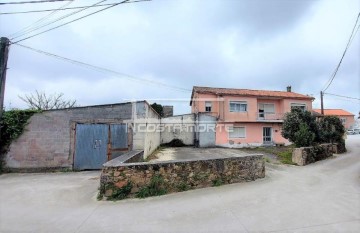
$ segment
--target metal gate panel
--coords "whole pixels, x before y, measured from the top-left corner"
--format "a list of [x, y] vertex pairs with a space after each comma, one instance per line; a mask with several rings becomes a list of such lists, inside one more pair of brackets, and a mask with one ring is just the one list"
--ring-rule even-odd
[[108, 130], [108, 125], [102, 124], [77, 124], [76, 129], [76, 144], [74, 162], [74, 168], [78, 170], [93, 169], [101, 169], [103, 164], [107, 161]]
[[113, 124], [111, 125], [110, 125], [111, 145], [111, 158], [109, 159], [113, 159], [119, 156], [128, 151], [128, 140], [127, 125], [125, 124]]
[[111, 135], [111, 140], [112, 148], [115, 149], [126, 148], [128, 147], [127, 128], [126, 124], [118, 124], [114, 125], [110, 125]]

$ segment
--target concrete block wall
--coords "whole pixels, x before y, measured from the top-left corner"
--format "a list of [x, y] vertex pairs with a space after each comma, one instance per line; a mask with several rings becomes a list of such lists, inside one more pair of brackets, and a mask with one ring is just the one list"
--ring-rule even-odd
[[178, 139], [182, 140], [184, 144], [188, 145], [192, 145], [194, 144], [195, 134], [195, 114], [184, 114], [186, 115], [181, 115], [164, 118], [161, 119], [161, 142], [162, 144], [171, 142], [174, 139]]
[[146, 121], [147, 129], [145, 134], [144, 143], [144, 149], [143, 147], [144, 153], [144, 158], [146, 158], [160, 146], [160, 133], [159, 129], [160, 121], [160, 117], [158, 113], [148, 104], [146, 102], [145, 106], [146, 116]]
[[[23, 134], [15, 141], [10, 146], [9, 151], [5, 157], [6, 166], [11, 169], [51, 168], [72, 168], [75, 143], [74, 143], [76, 123], [124, 123], [133, 124], [133, 120], [134, 116], [146, 118], [148, 109], [141, 110], [147, 103], [143, 101], [135, 103], [124, 103], [118, 104], [83, 107], [68, 109], [46, 111], [36, 114], [31, 117], [27, 126]], [[145, 139], [133, 140], [133, 147], [142, 149], [145, 144]], [[160, 135], [158, 139], [160, 142]]]

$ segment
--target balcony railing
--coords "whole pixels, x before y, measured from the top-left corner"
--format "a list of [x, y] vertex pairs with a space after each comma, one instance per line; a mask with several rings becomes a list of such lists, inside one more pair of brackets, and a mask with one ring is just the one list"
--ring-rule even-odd
[[284, 114], [282, 113], [257, 113], [257, 120], [260, 121], [282, 121], [284, 118]]

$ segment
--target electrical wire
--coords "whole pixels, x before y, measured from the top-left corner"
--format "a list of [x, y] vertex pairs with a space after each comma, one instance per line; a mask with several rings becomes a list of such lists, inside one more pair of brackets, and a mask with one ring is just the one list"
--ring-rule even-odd
[[[11, 38], [11, 40], [13, 40], [19, 38], [28, 34], [32, 32], [40, 29], [47, 26], [57, 22], [63, 19], [70, 17], [87, 9], [91, 7], [89, 5], [89, 7], [81, 9], [63, 16], [62, 16], [58, 18], [53, 20], [54, 21], [49, 22], [26, 31], [19, 35], [15, 37]], [[103, 0], [91, 5], [94, 6], [103, 2], [107, 1], [108, 0]]]
[[97, 11], [91, 13], [75, 19], [70, 21], [63, 24], [61, 24], [57, 26], [46, 30], [28, 37], [21, 39], [15, 42], [12, 42], [12, 44], [16, 44], [17, 43], [34, 37], [42, 34], [53, 30], [63, 26], [67, 25], [71, 23], [82, 19], [95, 14], [111, 8], [121, 4], [123, 4], [129, 1], [130, 0], [125, 0], [123, 1], [110, 6]]
[[75, 1], [73, 0], [44, 0], [42, 1], [28, 1], [14, 2], [10, 2], [0, 3], [0, 5], [4, 5], [17, 4], [26, 4], [41, 3], [50, 3], [54, 2], [69, 1]]
[[339, 63], [338, 64], [333, 73], [331, 77], [325, 86], [326, 86], [323, 90], [323, 92], [327, 90], [329, 88], [333, 81], [339, 69], [345, 55], [347, 51], [350, 46], [351, 42], [352, 42], [354, 37], [355, 37], [356, 33], [358, 30], [360, 26], [360, 24], [357, 29], [356, 29], [360, 16], [360, 12], [359, 12], [354, 26], [347, 44], [342, 56]]
[[334, 96], [345, 98], [349, 99], [358, 100], [360, 101], [360, 98], [358, 98], [346, 96], [335, 94], [329, 93], [325, 93], [323, 94]]
[[353, 100], [349, 99], [351, 100], [347, 99], [341, 98], [330, 96], [332, 97], [328, 97], [329, 99], [334, 100], [344, 101], [348, 103], [351, 102], [349, 103], [359, 104], [359, 101]]
[[174, 86], [159, 82], [151, 80], [140, 78], [127, 74], [119, 72], [106, 68], [94, 65], [68, 58], [54, 54], [41, 50], [37, 49], [17, 43], [16, 45], [41, 54], [67, 62], [87, 68], [89, 68], [96, 71], [115, 75], [119, 77], [125, 78], [136, 81], [146, 82], [153, 85], [163, 86], [164, 87], [183, 92], [191, 92], [191, 90]]
[[58, 8], [54, 10], [50, 13], [43, 17], [31, 24], [19, 30], [14, 33], [13, 33], [6, 37], [10, 38], [15, 36], [21, 33], [25, 33], [31, 30], [31, 28], [50, 18], [58, 12], [59, 12], [59, 10], [64, 8], [72, 3], [73, 3], [73, 1], [69, 1], [71, 2], [68, 2], [59, 8]]
[[[47, 12], [57, 10], [55, 9], [47, 9], [43, 10], [37, 10], [25, 11], [11, 12], [7, 12], [1, 13], [0, 11], [0, 15], [6, 15], [19, 14], [36, 13]], [[61, 11], [65, 10], [69, 10], [85, 8], [92, 7], [99, 7], [112, 5], [115, 3], [108, 3], [106, 4], [100, 4], [95, 6], [91, 5], [92, 6], [86, 6], [70, 7], [59, 9], [57, 9]], [[150, 0], [134, 0], [136, 1], [126, 2], [127, 3], [133, 3], [147, 1], [152, 1]]]

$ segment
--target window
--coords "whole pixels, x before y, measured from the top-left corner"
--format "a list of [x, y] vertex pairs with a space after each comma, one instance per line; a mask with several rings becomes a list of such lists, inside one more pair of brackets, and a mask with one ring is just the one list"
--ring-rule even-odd
[[291, 109], [295, 108], [299, 108], [300, 109], [303, 111], [307, 110], [306, 109], [306, 104], [296, 103], [291, 103]]
[[346, 123], [346, 118], [340, 118], [341, 122], [341, 123], [345, 125]]
[[259, 112], [270, 113], [275, 113], [275, 108], [274, 104], [259, 104]]
[[230, 112], [246, 112], [247, 110], [247, 102], [233, 101], [231, 101], [230, 104]]
[[229, 138], [245, 138], [246, 134], [245, 131], [245, 127], [229, 127]]
[[212, 102], [208, 101], [206, 101], [205, 104], [205, 111], [207, 112], [211, 112], [212, 110]]

